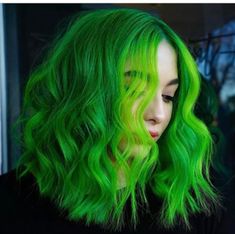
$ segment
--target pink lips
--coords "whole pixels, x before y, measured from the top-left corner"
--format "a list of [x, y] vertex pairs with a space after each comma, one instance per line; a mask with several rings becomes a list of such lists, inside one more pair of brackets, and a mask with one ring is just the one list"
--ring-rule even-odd
[[150, 135], [154, 138], [158, 137], [159, 136], [158, 132], [149, 131]]

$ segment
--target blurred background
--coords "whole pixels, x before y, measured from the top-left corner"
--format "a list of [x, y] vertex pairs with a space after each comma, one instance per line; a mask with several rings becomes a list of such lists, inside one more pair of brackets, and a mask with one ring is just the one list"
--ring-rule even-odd
[[202, 78], [202, 89], [195, 111], [196, 115], [206, 123], [212, 134], [215, 144], [213, 163], [213, 174], [212, 178], [217, 187], [226, 195], [228, 204], [232, 205], [231, 209], [234, 216], [234, 205], [235, 185], [234, 181], [235, 167], [235, 73], [235, 4], [120, 4], [0, 4], [0, 134], [0, 175], [14, 168], [21, 153], [21, 148], [16, 140], [20, 133], [12, 130], [12, 125], [19, 115], [22, 103], [23, 89], [27, 81], [29, 72], [40, 62], [49, 44], [59, 30], [67, 25], [70, 16], [81, 11], [95, 9], [128, 7], [146, 10], [162, 19], [179, 34], [188, 46], [198, 65]]

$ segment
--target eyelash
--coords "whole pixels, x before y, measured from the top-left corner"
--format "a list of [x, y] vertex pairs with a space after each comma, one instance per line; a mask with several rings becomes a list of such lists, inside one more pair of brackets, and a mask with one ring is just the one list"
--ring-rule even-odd
[[166, 95], [162, 95], [162, 97], [163, 97], [165, 102], [168, 103], [173, 102], [174, 101], [174, 97]]
[[[169, 103], [174, 101], [174, 97], [167, 95], [162, 95], [163, 98], [165, 103]], [[140, 97], [146, 92], [144, 91], [143, 91], [139, 93], [138, 97]], [[125, 87], [128, 88], [125, 90], [128, 90], [129, 87]]]

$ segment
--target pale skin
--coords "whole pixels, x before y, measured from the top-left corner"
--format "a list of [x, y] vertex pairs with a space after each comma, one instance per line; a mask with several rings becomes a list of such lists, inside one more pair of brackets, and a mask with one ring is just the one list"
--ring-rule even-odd
[[[147, 107], [144, 113], [144, 123], [147, 130], [151, 134], [153, 139], [157, 142], [167, 127], [170, 121], [172, 115], [173, 103], [173, 98], [175, 94], [178, 87], [178, 76], [177, 61], [177, 57], [176, 53], [174, 49], [166, 40], [162, 40], [159, 45], [156, 54], [157, 58], [157, 62], [156, 66], [158, 71], [158, 75], [159, 83], [156, 90], [154, 97]], [[121, 168], [118, 174], [119, 176], [119, 188], [125, 187], [126, 184], [125, 177]], [[139, 150], [141, 146], [139, 145], [133, 145], [133, 154]], [[137, 100], [133, 107], [133, 113], [134, 113], [139, 104], [139, 100]], [[125, 141], [122, 141], [119, 147], [121, 150], [125, 148]], [[131, 71], [127, 64], [126, 72]]]

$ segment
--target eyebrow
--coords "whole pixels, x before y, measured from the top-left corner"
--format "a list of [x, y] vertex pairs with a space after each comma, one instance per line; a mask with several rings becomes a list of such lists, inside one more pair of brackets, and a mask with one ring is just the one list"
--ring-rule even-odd
[[[135, 76], [136, 76], [138, 73], [141, 77], [143, 73], [140, 71], [133, 70], [129, 70], [129, 71], [124, 72], [124, 76], [125, 76], [127, 77], [132, 75]], [[179, 84], [179, 79], [177, 78], [173, 79], [165, 86], [169, 86]], [[150, 74], [147, 74], [148, 79], [150, 76]]]
[[172, 80], [165, 86], [168, 86], [175, 85], [179, 83], [179, 79], [177, 78], [176, 78]]

